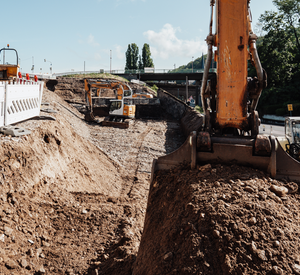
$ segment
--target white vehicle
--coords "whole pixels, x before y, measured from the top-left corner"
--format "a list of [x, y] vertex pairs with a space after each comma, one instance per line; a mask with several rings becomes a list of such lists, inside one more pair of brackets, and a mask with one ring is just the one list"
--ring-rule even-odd
[[300, 161], [300, 117], [287, 117], [285, 120], [285, 136], [287, 140], [287, 144], [285, 146], [286, 152], [294, 158]]

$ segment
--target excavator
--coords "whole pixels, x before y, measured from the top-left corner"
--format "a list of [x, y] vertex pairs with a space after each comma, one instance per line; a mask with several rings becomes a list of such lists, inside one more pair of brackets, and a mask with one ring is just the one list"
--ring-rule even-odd
[[[160, 103], [159, 99], [155, 98], [150, 94], [146, 93], [135, 93], [134, 95], [130, 86], [120, 81], [104, 80], [86, 79], [84, 80], [85, 86], [85, 92], [87, 107], [85, 114], [85, 120], [90, 122], [95, 121], [95, 116], [106, 116], [102, 122], [102, 126], [111, 126], [121, 128], [129, 128], [129, 120], [135, 118], [137, 111], [137, 117], [149, 112], [150, 109], [159, 114], [160, 107]], [[115, 98], [104, 98], [100, 96], [100, 91], [105, 88], [115, 90]]]
[[[9, 44], [8, 43], [7, 48], [4, 48], [0, 49], [0, 56], [3, 51], [3, 64], [0, 65], [0, 80], [6, 80], [14, 78], [16, 78], [18, 74], [18, 70], [20, 66], [19, 67], [18, 60], [18, 53], [15, 49], [11, 48], [9, 48]], [[14, 64], [9, 64], [5, 63], [5, 52], [7, 51], [14, 51], [16, 55], [16, 63]]]
[[285, 141], [286, 139], [285, 147], [286, 151], [290, 156], [299, 161], [300, 161], [300, 118], [299, 116], [297, 117], [286, 117], [285, 120]]
[[[201, 99], [204, 112], [202, 119], [202, 126], [195, 131], [191, 132], [184, 144], [177, 150], [170, 154], [154, 160], [152, 165], [151, 182], [153, 179], [156, 171], [170, 169], [182, 163], [188, 163], [193, 170], [198, 164], [215, 163], [235, 164], [257, 168], [266, 171], [274, 178], [287, 178], [291, 180], [300, 180], [300, 163], [285, 152], [275, 137], [259, 134], [260, 119], [256, 109], [262, 90], [267, 86], [267, 76], [261, 64], [256, 47], [257, 37], [253, 31], [251, 21], [250, 0], [210, 0], [211, 16], [209, 27], [209, 34], [206, 40], [208, 47], [208, 52], [201, 87]], [[214, 78], [208, 77], [213, 55], [217, 65], [217, 70]], [[248, 77], [248, 60], [255, 67], [257, 76], [252, 78]], [[214, 21], [214, 12], [216, 12], [216, 25]], [[213, 34], [213, 25], [217, 27]]]
[[[125, 120], [129, 118], [134, 118], [135, 114], [135, 106], [130, 101], [126, 100], [132, 98], [133, 93], [131, 89], [128, 85], [118, 81], [104, 80], [98, 80], [84, 79], [85, 87], [85, 94], [86, 98], [87, 108], [85, 115], [85, 121], [95, 121], [95, 116], [105, 116], [108, 112], [109, 114], [102, 123], [103, 126], [113, 126], [123, 128], [128, 128], [128, 121]], [[115, 99], [108, 99], [100, 97], [100, 90], [105, 89], [111, 89], [116, 91]], [[108, 107], [99, 107], [104, 105]]]

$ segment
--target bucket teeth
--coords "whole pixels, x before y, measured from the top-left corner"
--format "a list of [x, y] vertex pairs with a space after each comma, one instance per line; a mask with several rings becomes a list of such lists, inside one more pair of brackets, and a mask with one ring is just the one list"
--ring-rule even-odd
[[168, 155], [159, 158], [153, 161], [151, 180], [153, 179], [155, 171], [160, 170], [166, 170], [171, 169], [183, 163], [187, 163], [191, 165], [192, 170], [199, 164], [213, 163], [234, 164], [256, 168], [270, 173], [271, 177], [279, 179], [283, 178], [287, 178], [291, 180], [300, 180], [300, 162], [294, 159], [287, 154], [280, 145], [277, 139], [273, 136], [259, 136], [255, 139], [247, 138], [215, 137], [208, 138], [207, 134], [192, 132], [183, 145], [177, 150]]

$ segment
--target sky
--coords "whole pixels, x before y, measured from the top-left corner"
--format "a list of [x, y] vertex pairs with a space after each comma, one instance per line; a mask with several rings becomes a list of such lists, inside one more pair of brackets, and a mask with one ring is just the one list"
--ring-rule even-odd
[[[123, 70], [126, 62], [125, 53], [129, 44], [136, 43], [141, 53], [144, 43], [150, 44], [151, 55], [156, 70], [177, 68], [199, 57], [207, 52], [207, 46], [205, 40], [209, 30], [210, 10], [210, 0], [72, 0], [16, 0], [1, 2], [1, 23], [0, 48], [6, 47], [7, 44], [18, 51], [20, 68], [23, 73], [30, 73], [34, 63], [34, 73], [50, 73], [51, 64], [53, 73], [70, 72], [70, 71]], [[267, 10], [276, 10], [271, 0], [250, 0], [254, 28], [256, 26], [259, 16]], [[11, 51], [6, 54], [6, 61], [14, 59], [13, 52]], [[1, 64], [3, 59], [1, 54]]]

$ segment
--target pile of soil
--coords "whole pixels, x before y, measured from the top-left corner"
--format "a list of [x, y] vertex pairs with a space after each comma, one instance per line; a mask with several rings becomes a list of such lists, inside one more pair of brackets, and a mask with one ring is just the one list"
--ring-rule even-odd
[[129, 129], [119, 129], [108, 127], [103, 127], [98, 123], [87, 123], [77, 109], [64, 101], [62, 97], [45, 88], [41, 115], [49, 115], [56, 120], [40, 120], [32, 119], [15, 125], [31, 131], [30, 135], [15, 137], [0, 135], [0, 187], [0, 274], [131, 274], [141, 237], [146, 208], [152, 159], [178, 148], [183, 141], [179, 139], [168, 141], [172, 135], [180, 136], [180, 124], [174, 121], [133, 120]]
[[[33, 274], [38, 273], [61, 274], [82, 274], [93, 267], [92, 261], [97, 259], [99, 254], [103, 255], [106, 250], [129, 234], [118, 247], [122, 247], [136, 238], [132, 232], [127, 233], [127, 227], [136, 221], [129, 220], [131, 214], [138, 216], [138, 202], [137, 209], [127, 202], [122, 193], [128, 179], [123, 176], [122, 169], [92, 143], [77, 134], [66, 119], [58, 113], [55, 121], [32, 121], [21, 124], [32, 131], [31, 135], [18, 138], [1, 137], [1, 158], [0, 162], [1, 180], [0, 211], [1, 224], [0, 229], [0, 274]], [[128, 249], [124, 247], [124, 256], [137, 248], [136, 240]], [[138, 229], [137, 238], [141, 234]]]
[[191, 170], [185, 166], [168, 171], [159, 171], [151, 185], [150, 190], [143, 234], [137, 258], [134, 267], [133, 274], [248, 274], [300, 274], [299, 221], [300, 197], [297, 191], [298, 186], [295, 182], [280, 181], [269, 178], [264, 172], [245, 167], [218, 165], [213, 166], [209, 164], [200, 167], [196, 170]]
[[[54, 92], [58, 95], [65, 100], [69, 100], [77, 102], [85, 102], [85, 97], [84, 80], [79, 78], [70, 78], [63, 77], [53, 80], [49, 80], [45, 82], [46, 88]], [[155, 96], [155, 92], [151, 89], [149, 87], [129, 82], [125, 83], [130, 86], [134, 94], [135, 93], [149, 93]], [[110, 97], [115, 98], [116, 95], [114, 91], [110, 89], [102, 89], [100, 97]], [[116, 81], [115, 79], [111, 79], [107, 78], [109, 80]]]

